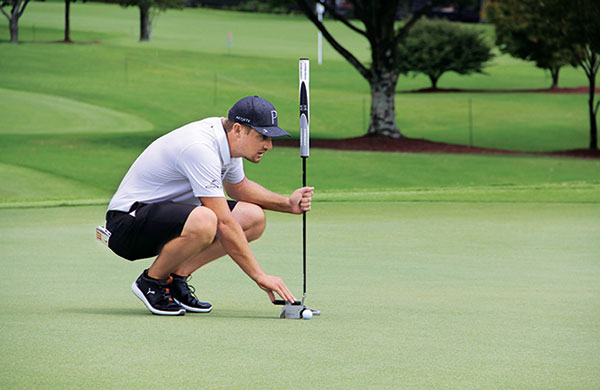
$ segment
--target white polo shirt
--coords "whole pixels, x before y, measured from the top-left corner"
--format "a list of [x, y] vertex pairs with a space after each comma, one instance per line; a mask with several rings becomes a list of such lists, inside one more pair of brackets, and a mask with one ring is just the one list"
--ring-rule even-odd
[[175, 202], [201, 205], [198, 197], [225, 197], [223, 182], [238, 183], [244, 179], [242, 158], [231, 158], [229, 146], [225, 131], [221, 123], [221, 118], [213, 117], [185, 125], [159, 138], [146, 148], [133, 164], [125, 176], [107, 209], [127, 212], [135, 202], [148, 203], [155, 203], [170, 200]]

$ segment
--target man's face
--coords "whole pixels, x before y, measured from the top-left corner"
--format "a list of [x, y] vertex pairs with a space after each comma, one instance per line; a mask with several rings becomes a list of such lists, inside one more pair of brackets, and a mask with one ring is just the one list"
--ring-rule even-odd
[[254, 163], [259, 163], [262, 157], [265, 152], [272, 149], [272, 138], [261, 134], [249, 127], [244, 127], [244, 132], [246, 133], [243, 140], [243, 157], [250, 161]]

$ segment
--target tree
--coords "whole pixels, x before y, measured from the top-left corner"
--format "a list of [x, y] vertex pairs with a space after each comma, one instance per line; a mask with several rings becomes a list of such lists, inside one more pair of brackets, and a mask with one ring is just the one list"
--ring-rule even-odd
[[[77, 1], [75, 0], [65, 0], [65, 22], [64, 41], [62, 42], [68, 43], [72, 43], [72, 41], [70, 37], [70, 5], [71, 3]], [[87, 0], [83, 0], [84, 2]]]
[[592, 149], [598, 150], [598, 135], [597, 116], [600, 105], [600, 100], [595, 103], [595, 95], [596, 77], [599, 71], [600, 59], [600, 51], [592, 49], [593, 48], [590, 46], [580, 48], [580, 65], [584, 70], [588, 79], [588, 108], [590, 127], [590, 139], [589, 148]]
[[74, 0], [65, 0], [65, 21], [64, 42], [66, 43], [70, 43], [72, 42], [70, 38], [70, 3]]
[[428, 76], [432, 84], [432, 89], [437, 89], [437, 82], [444, 73], [452, 71], [462, 75], [467, 75], [473, 73], [483, 73], [483, 68], [486, 62], [493, 58], [490, 45], [487, 41], [483, 32], [474, 29], [466, 28], [454, 23], [444, 20], [421, 20], [409, 31], [405, 39], [399, 43], [398, 52], [398, 69], [401, 74], [416, 73], [422, 73]]
[[589, 148], [598, 150], [598, 135], [597, 116], [600, 105], [600, 100], [595, 102], [595, 93], [596, 79], [600, 66], [600, 2], [596, 0], [550, 0], [550, 7], [554, 12], [554, 19], [560, 22], [564, 27], [562, 33], [566, 41], [571, 43], [571, 47], [578, 60], [578, 64], [582, 67], [588, 79], [588, 107], [590, 127], [590, 141]]
[[[26, 7], [30, 0], [0, 0], [0, 10], [7, 18], [9, 22], [10, 40], [13, 43], [18, 43], [18, 21], [24, 12]], [[10, 11], [8, 12], [5, 11], [4, 7], [10, 7]]]
[[151, 39], [152, 23], [155, 15], [159, 12], [170, 8], [173, 9], [182, 9], [186, 0], [114, 0], [123, 7], [138, 6], [140, 10], [140, 41], [150, 41]]
[[[595, 94], [596, 78], [600, 65], [600, 2], [596, 0], [547, 0], [543, 1], [531, 0], [494, 0], [494, 7], [500, 5], [500, 9], [510, 9], [511, 13], [529, 15], [529, 29], [544, 40], [556, 42], [556, 50], [566, 50], [570, 52], [574, 63], [583, 69], [588, 79], [588, 108], [590, 127], [590, 149], [598, 150], [597, 118], [600, 102], [596, 102]], [[527, 33], [527, 29], [522, 32]]]
[[371, 52], [371, 62], [367, 65], [362, 63], [336, 40], [325, 26], [324, 22], [320, 22], [316, 14], [314, 0], [297, 0], [298, 4], [308, 18], [322, 33], [325, 38], [369, 83], [371, 91], [371, 113], [367, 135], [392, 137], [398, 138], [402, 136], [395, 122], [395, 90], [399, 75], [397, 50], [398, 44], [405, 36], [419, 18], [428, 12], [435, 6], [441, 4], [442, 0], [434, 0], [430, 1], [401, 24], [397, 24], [395, 16], [400, 8], [411, 2], [410, 0], [347, 0], [353, 5], [355, 17], [363, 24], [363, 28], [359, 27], [338, 12], [324, 0], [316, 0], [323, 5], [330, 16], [341, 22], [352, 31], [361, 35], [369, 41]]
[[538, 68], [549, 70], [552, 78], [551, 90], [557, 88], [560, 68], [566, 65], [576, 66], [577, 62], [572, 50], [565, 46], [561, 31], [562, 25], [547, 17], [547, 13], [543, 12], [547, 9], [547, 4], [538, 0], [496, 0], [488, 3], [485, 8], [487, 19], [495, 25], [496, 43], [501, 51], [515, 57], [534, 62]]

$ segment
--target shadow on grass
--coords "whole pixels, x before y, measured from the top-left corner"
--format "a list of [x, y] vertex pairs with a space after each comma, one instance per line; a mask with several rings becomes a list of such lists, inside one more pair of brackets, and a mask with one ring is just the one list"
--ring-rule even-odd
[[[273, 315], [265, 315], [264, 313], [252, 312], [241, 311], [227, 310], [214, 310], [210, 315], [211, 317], [224, 318], [229, 318], [244, 319], [255, 320], [259, 319], [264, 320], [272, 320], [279, 319], [279, 312], [274, 312]], [[188, 315], [193, 315], [192, 313]]]
[[118, 308], [104, 307], [74, 307], [72, 308], [65, 309], [62, 311], [66, 313], [77, 314], [99, 315], [108, 316], [145, 316], [152, 315], [147, 310], [139, 309]]
[[8, 39], [0, 39], [0, 44], [12, 44], [16, 45], [31, 44], [55, 44], [78, 45], [93, 45], [100, 44], [103, 42], [97, 39], [91, 40], [66, 41], [62, 40], [20, 40], [17, 42], [13, 42]]
[[[170, 316], [157, 316], [142, 308], [137, 309], [102, 307], [75, 307], [62, 310], [64, 313], [93, 315], [106, 316], [134, 316], [139, 317], [143, 316], [150, 317], [172, 317]], [[185, 317], [214, 318], [231, 318], [255, 320], [259, 319], [263, 320], [268, 319], [270, 320], [279, 319], [279, 312], [274, 312], [273, 315], [266, 315], [262, 313], [241, 311], [227, 310], [214, 310], [210, 313], [186, 313]], [[175, 318], [180, 316], [171, 316]]]

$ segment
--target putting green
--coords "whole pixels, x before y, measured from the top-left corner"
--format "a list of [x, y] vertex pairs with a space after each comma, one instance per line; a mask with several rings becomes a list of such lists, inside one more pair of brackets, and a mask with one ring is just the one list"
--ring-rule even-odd
[[[336, 202], [315, 204], [308, 221], [308, 303], [324, 312], [321, 317], [308, 321], [278, 319], [279, 309], [230, 259], [219, 260], [196, 273], [192, 282], [201, 298], [211, 301], [215, 308], [211, 314], [168, 318], [151, 315], [130, 290], [130, 284], [151, 261], [126, 262], [95, 241], [94, 227], [102, 221], [106, 206], [0, 210], [0, 266], [4, 272], [0, 295], [1, 347], [5, 353], [0, 365], [0, 387], [14, 389], [105, 389], [109, 388], [298, 389], [597, 389], [600, 378], [600, 275], [598, 229], [600, 206], [585, 204], [451, 203], [430, 202]], [[301, 217], [268, 212], [268, 226], [263, 238], [251, 245], [265, 271], [281, 276], [295, 295], [301, 295]]]
[[145, 131], [152, 130], [153, 125], [145, 119], [136, 116], [58, 96], [0, 88], [0, 99], [3, 103], [0, 107], [0, 116], [1, 120], [0, 134], [29, 134], [52, 133], [100, 133]]

